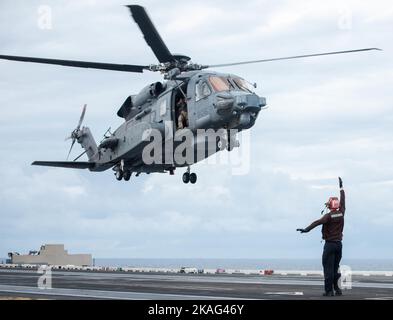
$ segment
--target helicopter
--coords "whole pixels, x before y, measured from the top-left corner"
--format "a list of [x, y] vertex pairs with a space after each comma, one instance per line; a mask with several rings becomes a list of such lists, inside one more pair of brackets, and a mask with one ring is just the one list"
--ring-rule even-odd
[[[197, 183], [197, 175], [191, 172], [191, 165], [208, 157], [216, 152], [226, 150], [231, 151], [241, 145], [236, 137], [239, 132], [253, 127], [260, 113], [267, 105], [265, 97], [258, 96], [254, 91], [256, 87], [238, 75], [213, 71], [209, 69], [256, 63], [367, 51], [381, 49], [369, 48], [302, 55], [231, 63], [211, 65], [194, 64], [189, 57], [183, 54], [173, 54], [167, 47], [144, 8], [138, 5], [128, 5], [131, 15], [139, 27], [147, 43], [158, 60], [159, 64], [141, 65], [118, 64], [0, 55], [0, 59], [25, 62], [135, 73], [143, 73], [144, 71], [159, 72], [163, 75], [164, 81], [150, 84], [135, 95], [129, 95], [116, 114], [124, 119], [124, 123], [112, 133], [110, 129], [104, 134], [104, 138], [98, 145], [89, 128], [82, 126], [87, 106], [84, 104], [78, 125], [67, 139], [72, 140], [67, 161], [36, 161], [31, 165], [78, 169], [87, 169], [93, 172], [102, 172], [112, 168], [117, 180], [129, 181], [134, 172], [136, 177], [143, 173], [168, 173], [173, 176], [176, 168], [188, 168], [182, 177], [183, 183]], [[187, 145], [194, 151], [201, 146], [205, 148], [202, 153], [194, 154], [185, 161], [178, 161], [173, 155], [177, 152], [176, 148], [183, 144], [188, 133], [192, 135]], [[162, 137], [154, 142], [154, 147], [162, 152], [153, 152], [157, 161], [146, 161], [146, 148], [151, 147], [153, 137]], [[213, 130], [216, 134], [212, 145], [206, 142], [206, 135], [201, 139], [197, 133], [202, 130]], [[85, 151], [73, 161], [68, 161], [70, 154], [77, 141]], [[77, 161], [86, 154], [89, 161]], [[169, 141], [173, 146], [166, 147]]]

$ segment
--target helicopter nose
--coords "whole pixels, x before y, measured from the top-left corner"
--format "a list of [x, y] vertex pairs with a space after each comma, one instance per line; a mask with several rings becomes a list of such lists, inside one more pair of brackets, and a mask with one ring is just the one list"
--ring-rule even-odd
[[227, 113], [227, 112], [232, 110], [233, 107], [235, 102], [235, 98], [230, 93], [226, 93], [222, 92], [216, 96], [216, 101], [215, 105], [218, 113], [220, 114]]
[[242, 129], [247, 129], [251, 128], [254, 124], [257, 117], [260, 111], [266, 104], [266, 99], [255, 94], [244, 94], [236, 96], [234, 109], [235, 109], [238, 115], [237, 128]]
[[245, 94], [247, 95], [242, 95], [236, 96], [236, 102], [235, 100], [236, 107], [242, 111], [249, 112], [259, 112], [265, 105], [266, 107], [266, 100], [264, 97], [260, 97], [255, 94]]

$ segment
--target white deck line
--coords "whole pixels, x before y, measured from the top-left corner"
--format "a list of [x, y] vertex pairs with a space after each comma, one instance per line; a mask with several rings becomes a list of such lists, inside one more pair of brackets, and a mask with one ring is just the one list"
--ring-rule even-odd
[[4, 285], [0, 285], [0, 292], [10, 293], [27, 294], [50, 296], [59, 296], [72, 297], [96, 299], [137, 300], [209, 300], [250, 300], [240, 298], [202, 295], [174, 294], [131, 292], [94, 290], [76, 289], [64, 289], [56, 288], [44, 290], [34, 287]]

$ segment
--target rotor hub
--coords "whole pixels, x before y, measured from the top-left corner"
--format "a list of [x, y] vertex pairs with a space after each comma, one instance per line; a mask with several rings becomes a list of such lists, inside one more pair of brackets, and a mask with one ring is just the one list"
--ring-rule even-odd
[[173, 57], [176, 61], [188, 63], [191, 59], [191, 58], [185, 55], [181, 54], [173, 54]]

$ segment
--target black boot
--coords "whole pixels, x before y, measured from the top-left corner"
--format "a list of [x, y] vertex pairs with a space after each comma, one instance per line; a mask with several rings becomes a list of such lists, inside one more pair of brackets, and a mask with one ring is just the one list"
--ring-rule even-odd
[[336, 278], [334, 280], [334, 287], [335, 295], [338, 296], [342, 296], [342, 290], [339, 288], [338, 283], [339, 278], [340, 280], [341, 274], [342, 273], [338, 273]]
[[334, 295], [333, 291], [329, 291], [324, 293], [323, 292], [323, 296], [329, 297], [333, 297]]

